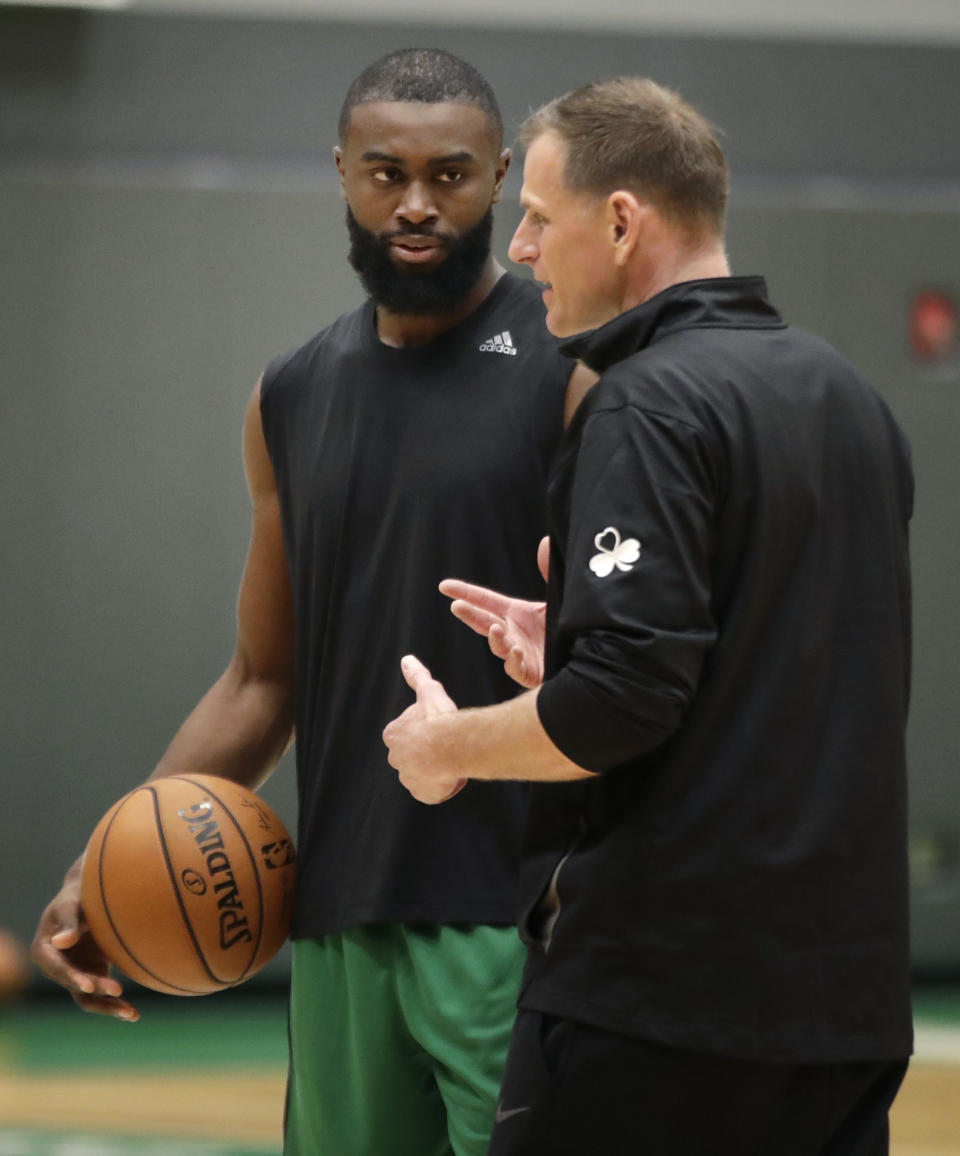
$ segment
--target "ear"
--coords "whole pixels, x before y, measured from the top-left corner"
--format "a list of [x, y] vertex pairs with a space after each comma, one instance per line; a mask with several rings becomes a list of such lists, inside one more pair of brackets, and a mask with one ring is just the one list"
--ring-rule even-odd
[[333, 154], [339, 177], [341, 193], [341, 199], [347, 200], [345, 188], [345, 164], [343, 154], [343, 149], [339, 146], [333, 147]]
[[615, 264], [622, 266], [626, 264], [636, 248], [645, 224], [645, 219], [649, 206], [639, 200], [636, 195], [626, 190], [618, 190], [608, 196], [606, 207], [608, 235], [613, 248]]
[[503, 187], [506, 175], [509, 169], [512, 158], [512, 153], [509, 148], [503, 150], [500, 154], [495, 171], [495, 182], [492, 200], [491, 204], [496, 204], [500, 202], [502, 195]]

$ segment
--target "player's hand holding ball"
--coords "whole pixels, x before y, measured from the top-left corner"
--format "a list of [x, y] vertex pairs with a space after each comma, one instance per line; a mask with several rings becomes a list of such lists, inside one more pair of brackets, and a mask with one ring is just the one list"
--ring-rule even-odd
[[47, 906], [42, 915], [32, 944], [31, 955], [34, 962], [45, 975], [70, 991], [76, 1003], [85, 1011], [103, 1014], [133, 1022], [140, 1016], [136, 1009], [122, 998], [122, 986], [110, 973], [110, 962], [93, 939], [86, 922], [81, 903], [82, 858], [76, 861], [67, 873], [61, 890]]
[[293, 843], [280, 819], [258, 795], [227, 779], [200, 775], [186, 775], [152, 780], [120, 799], [103, 817], [90, 838], [84, 855], [69, 871], [62, 889], [45, 911], [33, 943], [33, 959], [46, 975], [68, 989], [83, 1009], [135, 1022], [139, 1012], [122, 998], [121, 984], [110, 973], [110, 964], [145, 987], [170, 994], [201, 995], [237, 985], [256, 973], [276, 954], [288, 934], [292, 914], [296, 868]]
[[254, 793], [227, 779], [202, 775], [182, 775], [152, 780], [123, 797], [106, 813], [92, 834], [82, 862], [81, 904], [92, 939], [106, 957], [126, 975], [152, 990], [178, 995], [202, 995], [237, 985], [250, 977], [272, 959], [288, 935], [294, 902], [295, 854], [288, 832], [273, 810]]

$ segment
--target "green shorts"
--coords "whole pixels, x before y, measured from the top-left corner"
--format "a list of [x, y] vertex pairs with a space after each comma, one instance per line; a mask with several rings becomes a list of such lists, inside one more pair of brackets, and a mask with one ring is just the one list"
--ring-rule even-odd
[[389, 924], [354, 928], [316, 940], [300, 940], [293, 943], [290, 1019], [290, 1062], [284, 1154], [290, 1156], [484, 1156], [491, 1131], [516, 1004], [525, 952], [515, 929], [489, 926], [416, 926]]

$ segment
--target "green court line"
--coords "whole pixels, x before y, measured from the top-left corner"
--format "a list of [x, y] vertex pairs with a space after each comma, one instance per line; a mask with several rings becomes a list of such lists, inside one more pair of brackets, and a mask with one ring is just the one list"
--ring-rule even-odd
[[192, 1141], [179, 1138], [172, 1139], [109, 1135], [100, 1133], [79, 1133], [45, 1132], [23, 1129], [10, 1130], [0, 1129], [0, 1156], [279, 1156], [279, 1149], [220, 1143], [213, 1141]]
[[246, 995], [242, 997], [206, 997], [202, 999], [154, 998], [137, 1000], [142, 1019], [133, 1024], [81, 1012], [68, 999], [21, 1004], [0, 1017], [0, 1054], [5, 1065], [16, 1070], [149, 1068], [216, 1067], [285, 1067], [287, 1051], [287, 998]]

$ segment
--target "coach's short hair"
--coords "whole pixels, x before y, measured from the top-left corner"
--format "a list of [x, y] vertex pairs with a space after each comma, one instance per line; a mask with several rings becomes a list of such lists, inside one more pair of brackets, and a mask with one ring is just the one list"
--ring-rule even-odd
[[476, 107], [486, 114], [494, 137], [498, 144], [502, 143], [503, 125], [498, 103], [490, 85], [471, 64], [446, 51], [426, 48], [407, 48], [390, 53], [368, 66], [350, 85], [341, 109], [338, 125], [340, 143], [344, 144], [348, 134], [352, 110], [359, 104], [377, 102], [453, 103]]
[[723, 236], [729, 178], [727, 163], [712, 126], [678, 94], [644, 77], [620, 77], [584, 86], [550, 102], [531, 115], [521, 128], [521, 143], [527, 146], [546, 132], [556, 134], [568, 147], [563, 181], [571, 191], [606, 196], [620, 188], [647, 198], [665, 217], [683, 225], [709, 229]]

